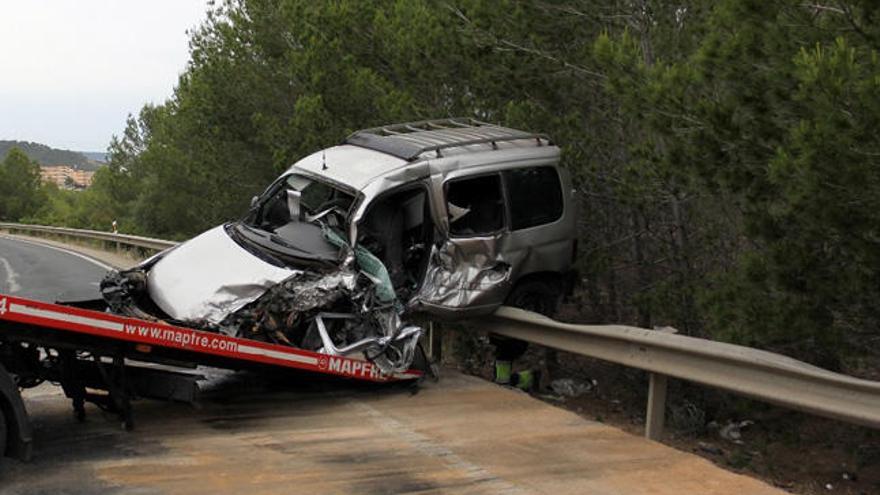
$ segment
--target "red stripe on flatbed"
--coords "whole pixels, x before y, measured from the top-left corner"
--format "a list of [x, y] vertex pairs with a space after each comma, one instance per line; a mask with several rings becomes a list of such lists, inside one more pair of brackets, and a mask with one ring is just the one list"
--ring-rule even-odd
[[10, 321], [30, 324], [57, 331], [78, 333], [118, 340], [212, 355], [250, 362], [273, 365], [376, 382], [419, 378], [423, 372], [414, 369], [391, 375], [382, 375], [374, 365], [366, 360], [327, 355], [286, 346], [233, 337], [222, 334], [125, 317], [113, 314], [48, 303], [0, 294], [0, 321]]

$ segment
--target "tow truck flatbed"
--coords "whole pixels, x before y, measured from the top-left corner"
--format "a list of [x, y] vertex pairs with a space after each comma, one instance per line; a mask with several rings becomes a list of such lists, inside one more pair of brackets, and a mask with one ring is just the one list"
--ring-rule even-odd
[[[288, 346], [241, 338], [185, 327], [127, 317], [65, 304], [55, 304], [0, 294], [0, 413], [5, 411], [6, 420], [0, 415], [0, 430], [5, 426], [9, 436], [0, 431], [0, 453], [22, 458], [30, 456], [30, 427], [18, 390], [47, 380], [59, 382], [72, 402], [77, 417], [84, 417], [83, 402], [88, 401], [120, 413], [127, 428], [133, 427], [129, 398], [141, 396], [182, 400], [195, 394], [185, 392], [188, 377], [172, 371], [140, 366], [136, 363], [155, 363], [179, 369], [194, 368], [201, 365], [234, 370], [251, 369], [287, 370], [371, 382], [388, 382], [414, 380], [423, 376], [423, 370], [411, 369], [404, 372], [384, 374], [366, 358], [329, 355]], [[91, 389], [106, 390], [107, 394], [94, 394]]]

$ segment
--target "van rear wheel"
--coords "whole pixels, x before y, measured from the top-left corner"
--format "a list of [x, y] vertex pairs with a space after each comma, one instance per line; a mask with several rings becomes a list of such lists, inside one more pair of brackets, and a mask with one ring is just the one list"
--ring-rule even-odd
[[561, 292], [560, 288], [556, 284], [543, 280], [528, 280], [516, 286], [506, 300], [506, 305], [538, 313], [546, 316], [551, 317], [555, 314], [558, 308]]
[[[516, 285], [505, 301], [505, 305], [541, 314], [550, 317], [555, 314], [561, 292], [554, 284], [541, 279], [535, 279], [522, 282]], [[495, 348], [496, 360], [512, 361], [521, 357], [528, 348], [528, 342], [513, 338], [501, 336], [496, 334], [490, 334], [490, 342]]]
[[[533, 279], [517, 284], [506, 300], [506, 305], [541, 314], [548, 317], [552, 317], [556, 314], [561, 299], [562, 289], [560, 285], [549, 280], [543, 279]], [[528, 342], [494, 335], [490, 337], [490, 341], [496, 348], [496, 360], [511, 361], [518, 359], [525, 353], [528, 347]], [[557, 352], [549, 347], [543, 350], [545, 366], [542, 383], [537, 385], [538, 388], [545, 388], [551, 377], [555, 375], [559, 366]]]

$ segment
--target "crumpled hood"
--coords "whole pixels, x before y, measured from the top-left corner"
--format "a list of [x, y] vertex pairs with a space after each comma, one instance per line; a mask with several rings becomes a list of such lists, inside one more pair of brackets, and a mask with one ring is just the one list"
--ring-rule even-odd
[[205, 321], [218, 325], [225, 317], [257, 299], [271, 287], [300, 271], [275, 266], [264, 261], [245, 250], [229, 237], [223, 226], [218, 226], [178, 246], [153, 265], [148, 273], [147, 286], [150, 297], [163, 311], [173, 318], [182, 321]]

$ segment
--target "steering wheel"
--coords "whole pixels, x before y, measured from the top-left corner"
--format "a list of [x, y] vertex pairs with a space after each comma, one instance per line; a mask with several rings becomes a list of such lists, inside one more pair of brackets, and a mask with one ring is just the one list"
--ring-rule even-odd
[[326, 210], [330, 208], [336, 208], [344, 212], [350, 201], [349, 199], [345, 198], [334, 198], [326, 201], [320, 205], [316, 208], [316, 212], [320, 212]]
[[339, 226], [344, 224], [348, 213], [345, 208], [350, 202], [345, 198], [337, 198], [326, 201], [317, 207], [311, 218], [315, 220], [331, 216], [335, 216]]

